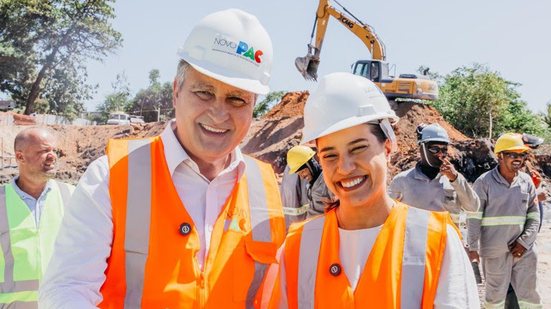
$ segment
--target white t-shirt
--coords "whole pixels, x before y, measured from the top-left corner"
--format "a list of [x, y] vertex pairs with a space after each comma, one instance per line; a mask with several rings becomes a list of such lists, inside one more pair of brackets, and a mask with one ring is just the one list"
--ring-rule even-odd
[[383, 225], [367, 229], [353, 230], [347, 230], [339, 228], [340, 247], [339, 254], [343, 269], [353, 290], [355, 289], [363, 271], [369, 255], [376, 239]]

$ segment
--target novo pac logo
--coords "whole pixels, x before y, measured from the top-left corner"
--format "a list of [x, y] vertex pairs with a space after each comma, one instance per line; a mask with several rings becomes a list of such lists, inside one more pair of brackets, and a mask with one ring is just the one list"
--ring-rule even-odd
[[255, 50], [253, 46], [248, 46], [250, 45], [243, 41], [238, 41], [230, 40], [220, 36], [219, 36], [214, 39], [213, 46], [213, 50], [223, 52], [244, 58], [255, 62], [260, 64], [262, 61], [263, 50]]

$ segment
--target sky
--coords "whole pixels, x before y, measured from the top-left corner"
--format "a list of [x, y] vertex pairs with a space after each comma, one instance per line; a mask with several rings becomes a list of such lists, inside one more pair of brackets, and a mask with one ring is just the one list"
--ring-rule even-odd
[[[454, 1], [432, 0], [389, 0], [381, 1], [359, 0], [338, 0], [352, 14], [373, 27], [386, 46], [387, 62], [396, 65], [396, 73], [415, 73], [420, 65], [427, 66], [434, 72], [448, 74], [458, 67], [480, 63], [501, 74], [505, 79], [522, 84], [517, 89], [532, 111], [544, 111], [546, 103], [551, 101], [551, 17], [551, 1], [545, 0], [470, 0]], [[125, 73], [132, 95], [148, 85], [148, 72], [153, 69], [159, 69], [162, 82], [173, 80], [178, 60], [176, 53], [195, 24], [204, 16], [219, 10], [235, 7], [256, 15], [271, 36], [274, 49], [274, 65], [270, 85], [272, 91], [288, 91], [315, 90], [315, 82], [305, 81], [295, 68], [294, 58], [306, 55], [318, 0], [274, 0], [270, 1], [222, 0], [185, 1], [181, 0], [118, 0], [114, 5], [116, 17], [112, 26], [123, 35], [123, 46], [102, 61], [88, 63], [89, 83], [100, 85], [94, 98], [85, 104], [90, 112], [110, 93], [117, 74]], [[369, 51], [358, 38], [331, 17], [321, 53], [321, 61], [318, 72], [319, 76], [338, 71], [350, 71], [353, 63], [360, 59], [370, 59]]]

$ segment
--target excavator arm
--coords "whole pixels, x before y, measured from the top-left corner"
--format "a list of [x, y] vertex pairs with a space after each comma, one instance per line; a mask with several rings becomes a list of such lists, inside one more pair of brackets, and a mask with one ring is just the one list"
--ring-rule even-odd
[[308, 80], [317, 80], [317, 71], [320, 61], [320, 54], [329, 19], [333, 17], [360, 39], [361, 39], [372, 55], [372, 59], [386, 61], [385, 47], [381, 39], [377, 36], [372, 27], [361, 21], [339, 4], [347, 14], [338, 10], [329, 3], [329, 0], [320, 0], [319, 3], [312, 33], [312, 40], [315, 32], [315, 39], [314, 44], [308, 44], [308, 52], [306, 56], [296, 58], [295, 65], [304, 78]]

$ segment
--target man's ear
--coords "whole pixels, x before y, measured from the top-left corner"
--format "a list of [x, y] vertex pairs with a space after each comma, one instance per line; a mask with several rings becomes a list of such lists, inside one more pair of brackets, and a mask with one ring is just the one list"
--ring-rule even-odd
[[16, 161], [19, 162], [24, 162], [24, 157], [22, 152], [20, 151], [16, 151], [15, 156]]
[[173, 87], [172, 100], [172, 104], [174, 108], [175, 106], [176, 100], [178, 96], [180, 88], [178, 84], [178, 80], [175, 78], [173, 82]]

